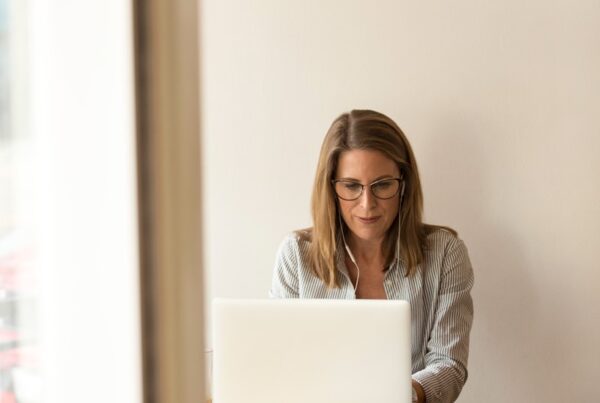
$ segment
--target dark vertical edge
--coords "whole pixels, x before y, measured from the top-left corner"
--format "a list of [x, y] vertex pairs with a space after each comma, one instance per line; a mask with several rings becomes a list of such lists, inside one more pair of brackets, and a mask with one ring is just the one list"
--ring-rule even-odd
[[137, 190], [138, 224], [140, 300], [141, 335], [142, 393], [144, 403], [156, 403], [156, 395], [154, 388], [156, 376], [154, 325], [154, 306], [152, 301], [153, 279], [153, 260], [151, 254], [153, 241], [152, 236], [151, 204], [152, 200], [151, 193], [151, 129], [149, 120], [150, 112], [150, 104], [149, 100], [150, 92], [148, 76], [149, 53], [148, 0], [132, 0], [134, 55], [135, 112], [136, 142]]

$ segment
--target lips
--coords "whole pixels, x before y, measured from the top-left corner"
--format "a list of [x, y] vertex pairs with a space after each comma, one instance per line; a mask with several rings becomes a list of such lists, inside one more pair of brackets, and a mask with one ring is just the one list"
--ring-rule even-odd
[[372, 224], [376, 222], [380, 219], [380, 216], [377, 216], [373, 217], [357, 217], [360, 222], [366, 224]]

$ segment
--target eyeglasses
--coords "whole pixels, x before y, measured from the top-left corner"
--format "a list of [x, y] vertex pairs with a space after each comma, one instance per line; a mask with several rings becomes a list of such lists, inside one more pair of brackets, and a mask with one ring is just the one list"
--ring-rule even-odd
[[341, 199], [348, 201], [352, 201], [360, 198], [365, 187], [368, 186], [375, 197], [383, 200], [392, 198], [398, 194], [400, 190], [402, 179], [400, 178], [386, 178], [375, 181], [368, 185], [364, 185], [355, 181], [343, 179], [333, 180], [332, 181], [336, 195]]

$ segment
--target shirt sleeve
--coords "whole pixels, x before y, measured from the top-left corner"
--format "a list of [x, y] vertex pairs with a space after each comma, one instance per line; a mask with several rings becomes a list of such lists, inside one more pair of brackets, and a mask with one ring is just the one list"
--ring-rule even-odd
[[299, 250], [298, 241], [296, 237], [291, 235], [285, 238], [278, 249], [273, 272], [272, 284], [269, 293], [269, 298], [299, 298], [298, 266], [299, 262], [298, 258]]
[[474, 280], [473, 272], [466, 247], [462, 241], [455, 238], [450, 244], [443, 263], [434, 323], [427, 345], [427, 352], [425, 356], [425, 368], [413, 374], [413, 379], [420, 383], [424, 390], [427, 403], [450, 403], [456, 400], [468, 376], [467, 366], [469, 343], [469, 336], [473, 319], [473, 305], [470, 293]]

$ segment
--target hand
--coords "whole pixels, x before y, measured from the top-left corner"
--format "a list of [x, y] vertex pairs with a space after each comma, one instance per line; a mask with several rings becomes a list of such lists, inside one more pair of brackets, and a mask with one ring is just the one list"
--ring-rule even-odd
[[[415, 403], [425, 403], [425, 394], [423, 388], [418, 382], [413, 379], [412, 381], [413, 397], [412, 402]], [[416, 396], [416, 401], [415, 399]]]

